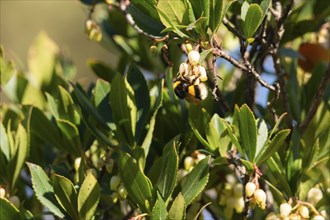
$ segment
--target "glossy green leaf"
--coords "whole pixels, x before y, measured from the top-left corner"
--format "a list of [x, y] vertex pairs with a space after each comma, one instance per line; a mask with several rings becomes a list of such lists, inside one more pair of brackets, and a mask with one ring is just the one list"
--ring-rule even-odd
[[93, 106], [91, 102], [87, 97], [87, 96], [83, 90], [79, 85], [74, 85], [74, 93], [76, 96], [77, 100], [80, 105], [81, 109], [87, 114], [91, 116], [101, 125], [105, 127], [107, 127], [107, 126], [102, 117], [95, 107]]
[[159, 169], [160, 174], [157, 183], [157, 187], [162, 197], [166, 202], [168, 198], [169, 198], [175, 186], [177, 178], [178, 160], [177, 150], [178, 140], [178, 135], [177, 137], [171, 140], [164, 148], [162, 158], [162, 165]]
[[[226, 152], [227, 150], [227, 146], [223, 145], [222, 138], [223, 137], [221, 137], [226, 130], [227, 129], [220, 118], [216, 113], [211, 119], [211, 120], [205, 130], [206, 134], [206, 137], [210, 148], [207, 149], [214, 153], [215, 150], [219, 150], [222, 152]], [[225, 149], [220, 149], [223, 148]]]
[[10, 162], [9, 166], [12, 173], [11, 178], [12, 176], [11, 184], [14, 189], [14, 187], [18, 178], [19, 177], [24, 164], [29, 152], [30, 144], [30, 139], [29, 134], [21, 124], [19, 124], [16, 135], [15, 140], [15, 147], [16, 151], [14, 156]]
[[74, 219], [78, 220], [79, 218], [78, 210], [77, 199], [78, 198], [76, 190], [73, 184], [70, 180], [65, 177], [56, 174], [53, 178], [53, 186], [55, 195], [58, 201], [61, 205], [64, 210]]
[[150, 181], [139, 168], [137, 163], [132, 157], [127, 154], [122, 153], [120, 158], [119, 165], [119, 169], [121, 178], [128, 193], [129, 197], [140, 207], [141, 211], [146, 212], [150, 212], [149, 207], [146, 206], [146, 201], [151, 201], [152, 195], [152, 186], [150, 185]]
[[248, 2], [249, 1], [244, 1], [241, 7], [241, 19], [244, 21], [246, 19], [246, 15], [250, 5]]
[[56, 57], [59, 53], [59, 49], [57, 45], [51, 40], [45, 32], [41, 32], [38, 36], [33, 45], [30, 49], [29, 53], [28, 66], [34, 80], [39, 88], [44, 85], [45, 86], [49, 85], [53, 76], [54, 72], [55, 63]]
[[247, 38], [251, 38], [254, 34], [260, 25], [263, 19], [263, 14], [262, 10], [258, 4], [251, 4], [248, 9], [245, 19], [243, 21], [243, 27], [246, 39]]
[[157, 193], [157, 199], [153, 207], [151, 215], [151, 219], [154, 220], [165, 220], [167, 216], [168, 212], [167, 211], [166, 205], [163, 199], [159, 193]]
[[[192, 22], [189, 17], [189, 9], [186, 4], [182, 0], [178, 1], [164, 0], [159, 0], [157, 4], [157, 8], [160, 12], [161, 11], [167, 15], [168, 19], [165, 19], [162, 13], [160, 13], [160, 18], [163, 24], [167, 27], [171, 27], [174, 25], [187, 25], [191, 23]], [[170, 22], [168, 20], [169, 18]]]
[[1, 151], [4, 155], [7, 161], [11, 160], [10, 159], [10, 147], [8, 138], [7, 134], [6, 129], [3, 124], [2, 122], [0, 125], [0, 133], [1, 137], [0, 142], [1, 145], [0, 146]]
[[215, 166], [221, 166], [228, 165], [229, 163], [228, 158], [226, 157], [219, 157], [215, 158], [212, 162], [212, 165]]
[[88, 64], [97, 76], [106, 81], [111, 82], [115, 76], [117, 72], [110, 67], [104, 63], [99, 61], [91, 60], [90, 61], [89, 59]]
[[115, 122], [118, 127], [116, 128], [120, 131], [121, 135], [124, 135], [125, 139], [130, 145], [134, 145], [134, 140], [136, 128], [137, 110], [134, 98], [134, 93], [126, 80], [118, 73], [111, 84], [110, 99], [110, 104], [112, 108], [112, 115]]
[[260, 4], [260, 8], [262, 9], [263, 15], [263, 19], [267, 14], [267, 12], [271, 5], [272, 1], [273, 0], [263, 0]]
[[201, 0], [197, 1], [193, 0], [190, 0], [195, 16], [195, 18], [200, 18], [201, 16], [205, 16], [206, 20], [205, 24], [208, 25], [209, 21], [210, 5], [210, 1], [208, 0]]
[[257, 130], [258, 128], [257, 140], [256, 155], [258, 155], [261, 150], [266, 143], [267, 143], [268, 137], [268, 129], [266, 124], [264, 120], [262, 119], [257, 119]]
[[142, 73], [136, 64], [132, 63], [129, 68], [127, 74], [127, 80], [130, 85], [134, 91], [136, 104], [137, 112], [136, 136], [139, 138], [144, 128], [145, 122], [150, 106], [150, 98], [147, 83]]
[[274, 138], [271, 141], [271, 142], [263, 147], [260, 152], [256, 157], [255, 161], [257, 165], [259, 165], [265, 161], [272, 156], [273, 156], [274, 153], [277, 152], [284, 142], [286, 138], [290, 133], [290, 129], [284, 129], [286, 130], [282, 130], [276, 134]]
[[93, 96], [94, 106], [98, 107], [101, 103], [102, 101], [108, 97], [110, 90], [110, 85], [107, 81], [100, 79], [99, 78], [96, 82], [95, 87], [93, 91]]
[[229, 7], [235, 0], [210, 0], [210, 7], [209, 26], [210, 28], [213, 33], [216, 33], [222, 22], [222, 20], [225, 15], [226, 14]]
[[187, 204], [185, 203], [185, 199], [183, 195], [180, 193], [179, 193], [173, 202], [169, 211], [167, 220], [183, 220], [185, 216], [185, 211]]
[[35, 193], [39, 201], [52, 212], [52, 213], [61, 218], [65, 218], [64, 211], [61, 207], [59, 203], [57, 202], [51, 182], [47, 175], [40, 166], [37, 165], [32, 163], [27, 162], [27, 164], [31, 173], [32, 179], [32, 185]]
[[19, 211], [11, 202], [4, 198], [0, 198], [0, 219], [5, 220], [20, 220], [22, 219], [20, 215]]
[[79, 156], [81, 152], [81, 145], [79, 133], [78, 129], [74, 124], [67, 120], [58, 119], [56, 122], [62, 133], [65, 138], [66, 145], [65, 149], [70, 152], [75, 156]]
[[223, 119], [221, 119], [225, 125], [226, 125], [228, 134], [231, 139], [231, 140], [233, 144], [238, 150], [243, 156], [244, 154], [243, 149], [241, 145], [238, 140], [238, 139], [233, 130], [231, 126]]
[[239, 127], [240, 139], [243, 149], [249, 161], [254, 161], [256, 149], [257, 139], [257, 131], [256, 122], [254, 116], [252, 112], [247, 105], [243, 105], [240, 109], [238, 114], [239, 122]]
[[159, 109], [162, 105], [163, 99], [163, 87], [164, 81], [162, 81], [159, 85], [159, 93], [158, 91], [159, 97], [158, 95], [156, 103], [155, 105], [156, 107], [152, 116], [149, 123], [149, 128], [143, 142], [141, 146], [145, 153], [145, 156], [147, 156], [149, 151], [150, 146], [152, 141], [154, 128], [155, 128], [156, 118]]
[[78, 194], [78, 210], [80, 218], [86, 220], [92, 219], [96, 210], [97, 206], [98, 205], [101, 193], [100, 187], [97, 181], [97, 180], [92, 173], [93, 172], [88, 172], [88, 173], [82, 184]]
[[[132, 17], [136, 25], [144, 32], [150, 35], [157, 36], [162, 36], [161, 32], [165, 27], [161, 22], [155, 6], [157, 4], [155, 1], [154, 5], [150, 5], [150, 1], [143, 1], [135, 0], [133, 4], [129, 5], [127, 12], [128, 10], [128, 12]], [[152, 17], [147, 14], [151, 13], [153, 17]], [[148, 9], [152, 9], [149, 12]]]
[[192, 201], [193, 201], [195, 197], [197, 197], [199, 193], [203, 190], [206, 185], [208, 181], [209, 175], [209, 167], [208, 160], [209, 162], [209, 157], [207, 157], [199, 162], [188, 175], [184, 177], [180, 183], [182, 196], [184, 197], [185, 203], [187, 207]]
[[161, 18], [162, 22], [165, 26], [166, 28], [161, 32], [168, 32], [172, 31], [178, 35], [182, 38], [190, 38], [186, 34], [179, 30], [178, 26], [180, 25], [175, 25], [168, 16], [165, 11], [163, 11], [159, 8], [158, 7], [158, 12]]

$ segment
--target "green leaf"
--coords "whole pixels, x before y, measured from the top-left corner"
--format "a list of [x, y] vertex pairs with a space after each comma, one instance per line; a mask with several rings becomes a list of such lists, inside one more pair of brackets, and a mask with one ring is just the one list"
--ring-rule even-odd
[[77, 157], [80, 155], [81, 151], [81, 145], [79, 133], [78, 129], [74, 124], [67, 120], [58, 119], [56, 122], [66, 140], [66, 150], [70, 152], [75, 156]]
[[6, 128], [4, 127], [3, 123], [1, 123], [0, 128], [0, 133], [1, 137], [0, 142], [1, 145], [0, 146], [1, 151], [4, 155], [7, 161], [11, 160], [10, 159], [10, 147], [8, 137], [6, 132]]
[[233, 130], [231, 126], [223, 119], [221, 119], [226, 126], [227, 128], [228, 134], [230, 137], [233, 144], [238, 150], [243, 156], [244, 154], [244, 153], [241, 145], [238, 140], [238, 139]]
[[200, 18], [201, 16], [205, 16], [206, 20], [205, 25], [206, 23], [206, 27], [209, 23], [209, 19], [210, 7], [210, 1], [208, 0], [200, 0], [198, 1], [194, 0], [190, 0], [195, 16], [195, 18]]
[[136, 124], [137, 110], [134, 97], [134, 93], [126, 80], [118, 73], [111, 84], [110, 99], [110, 104], [112, 108], [112, 112], [113, 118], [121, 135], [124, 135], [124, 139], [132, 146], [134, 145], [134, 139], [136, 128]]
[[260, 3], [260, 7], [262, 10], [263, 14], [263, 18], [266, 16], [267, 12], [271, 5], [272, 0], [264, 0]]
[[149, 201], [149, 205], [152, 198], [152, 187], [149, 180], [143, 173], [140, 169], [136, 161], [132, 157], [125, 153], [122, 153], [120, 159], [119, 163], [119, 167], [120, 175], [125, 187], [127, 190], [128, 194], [132, 199], [140, 208], [142, 212], [148, 212], [150, 211], [146, 204], [146, 201]]
[[82, 88], [78, 85], [74, 85], [74, 93], [76, 96], [78, 102], [83, 111], [87, 114], [93, 117], [98, 123], [104, 127], [108, 127], [103, 118], [92, 104], [88, 98], [87, 98], [85, 93]]
[[210, 18], [209, 22], [209, 26], [212, 32], [215, 33], [216, 33], [222, 22], [222, 20], [231, 4], [237, 0], [211, 0], [210, 3], [210, 14], [209, 18]]
[[168, 212], [167, 211], [166, 205], [163, 199], [159, 193], [157, 191], [157, 199], [155, 205], [153, 207], [151, 215], [151, 219], [154, 220], [165, 220], [167, 216]]
[[99, 61], [92, 60], [88, 60], [88, 64], [97, 76], [106, 81], [111, 82], [113, 82], [112, 81], [116, 74], [116, 71], [114, 70], [110, 67], [104, 63], [103, 63]]
[[97, 180], [92, 173], [93, 172], [88, 172], [88, 173], [82, 184], [78, 194], [78, 210], [80, 218], [86, 220], [92, 219], [93, 216], [96, 210], [97, 206], [98, 205], [101, 193], [100, 187], [97, 181]]
[[[220, 118], [217, 114], [214, 114], [205, 130], [206, 134], [206, 137], [210, 148], [207, 149], [214, 153], [215, 150], [220, 149], [221, 152], [226, 152], [227, 150], [227, 146], [223, 145], [221, 138], [222, 134], [226, 131], [226, 127], [223, 123]], [[222, 148], [226, 148], [225, 149], [221, 149]]]
[[29, 152], [30, 144], [30, 137], [28, 133], [25, 129], [20, 123], [18, 127], [15, 139], [15, 145], [16, 151], [14, 156], [10, 162], [10, 164], [9, 164], [12, 176], [11, 185], [13, 189], [15, 185], [18, 178], [20, 174], [26, 159]]
[[[178, 25], [187, 25], [194, 21], [189, 19], [189, 9], [185, 2], [181, 0], [179, 1], [163, 0], [159, 0], [157, 4], [157, 7], [158, 11], [161, 11], [167, 15], [168, 19], [164, 17], [162, 13], [160, 13], [160, 19], [162, 22], [166, 27], [170, 27]], [[170, 22], [168, 20], [169, 18]]]
[[[145, 1], [135, 0], [133, 4], [130, 4], [127, 11], [132, 17], [135, 23], [140, 29], [149, 34], [156, 36], [161, 36], [161, 32], [165, 27], [161, 22], [159, 16], [157, 12], [156, 7], [157, 2], [154, 3], [153, 8], [148, 2], [150, 1]], [[155, 12], [155, 18], [148, 15], [147, 14], [151, 11], [147, 11], [142, 7], [138, 7], [141, 5], [147, 5], [149, 10], [150, 9], [152, 8], [152, 12]]]
[[19, 211], [11, 202], [4, 198], [0, 198], [0, 219], [5, 220], [18, 220], [22, 219], [20, 215]]
[[275, 135], [275, 136], [271, 141], [271, 142], [263, 147], [260, 152], [256, 157], [256, 159], [255, 161], [257, 165], [259, 165], [270, 158], [274, 153], [278, 151], [278, 150], [282, 145], [286, 138], [290, 133], [290, 129], [284, 129], [286, 130], [282, 130]]
[[263, 19], [263, 14], [262, 10], [258, 4], [251, 4], [248, 9], [245, 19], [243, 21], [243, 27], [246, 39], [247, 38], [251, 38], [254, 34], [260, 25]]
[[240, 109], [238, 113], [239, 123], [239, 130], [240, 138], [243, 149], [246, 154], [245, 156], [247, 156], [248, 160], [253, 161], [255, 156], [257, 140], [257, 131], [256, 122], [254, 116], [252, 112], [247, 105], [244, 104]]
[[268, 137], [268, 129], [266, 124], [264, 120], [262, 119], [257, 119], [257, 125], [258, 131], [257, 140], [256, 155], [258, 155], [261, 150], [266, 143], [267, 143]]
[[94, 90], [93, 91], [93, 96], [94, 106], [98, 107], [101, 103], [102, 101], [108, 97], [110, 90], [110, 84], [108, 82], [101, 79], [97, 79]]
[[180, 192], [173, 202], [169, 211], [168, 216], [168, 220], [180, 220], [184, 219], [185, 215], [185, 210], [187, 205], [183, 196]]
[[215, 166], [222, 166], [227, 165], [229, 164], [228, 159], [229, 158], [223, 157], [219, 157], [215, 158], [212, 162], [212, 165]]
[[190, 38], [186, 34], [179, 30], [179, 25], [177, 25], [173, 24], [171, 20], [166, 13], [159, 8], [157, 9], [163, 23], [166, 27], [162, 32], [167, 32], [172, 31], [182, 38]]
[[157, 182], [157, 187], [162, 196], [162, 198], [166, 201], [170, 196], [175, 186], [177, 178], [178, 160], [177, 150], [176, 152], [179, 136], [177, 136], [177, 137], [173, 139], [164, 147], [162, 159], [162, 166], [158, 168], [160, 168], [160, 175]]
[[209, 167], [208, 163], [209, 159], [209, 157], [207, 157], [199, 162], [188, 175], [183, 178], [180, 184], [181, 185], [181, 189], [182, 195], [184, 198], [187, 207], [190, 204], [198, 194], [203, 190], [206, 185], [208, 181], [209, 173], [208, 174]]
[[209, 54], [212, 53], [213, 49], [214, 48], [209, 48], [211, 49], [203, 50], [200, 54], [200, 56], [199, 63], [203, 63], [206, 59]]
[[137, 117], [136, 132], [137, 132], [136, 136], [139, 138], [143, 130], [145, 125], [145, 121], [149, 110], [150, 104], [150, 98], [147, 83], [142, 73], [136, 64], [132, 63], [129, 68], [127, 74], [127, 80], [130, 85], [134, 91], [137, 111]]
[[246, 15], [250, 5], [247, 1], [244, 1], [241, 7], [241, 19], [244, 21], [246, 19]]
[[158, 91], [159, 96], [158, 97], [155, 105], [156, 107], [152, 116], [149, 123], [149, 128], [147, 133], [141, 146], [145, 153], [145, 157], [147, 157], [149, 150], [153, 137], [153, 132], [155, 127], [156, 119], [157, 114], [159, 109], [162, 105], [163, 99], [163, 89], [164, 81], [162, 81], [159, 85], [159, 93]]
[[59, 52], [59, 48], [48, 36], [45, 32], [41, 32], [38, 36], [34, 43], [34, 45], [30, 48], [29, 53], [28, 65], [31, 76], [38, 87], [41, 88], [41, 86], [46, 86], [50, 84], [54, 73], [55, 60]]
[[41, 167], [37, 165], [32, 163], [26, 162], [28, 166], [31, 173], [32, 179], [32, 183], [34, 191], [38, 200], [52, 212], [52, 213], [61, 218], [65, 218], [64, 212], [61, 207], [56, 200], [53, 188], [48, 177]]
[[157, 1], [155, 0], [147, 0], [143, 1], [139, 0], [131, 0], [131, 3], [136, 7], [142, 12], [146, 15], [156, 20], [159, 20], [159, 16], [157, 12], [157, 7], [156, 9]]
[[53, 186], [55, 195], [58, 201], [61, 205], [64, 210], [74, 219], [79, 219], [78, 209], [77, 200], [77, 193], [75, 188], [71, 181], [65, 177], [55, 174], [53, 178]]

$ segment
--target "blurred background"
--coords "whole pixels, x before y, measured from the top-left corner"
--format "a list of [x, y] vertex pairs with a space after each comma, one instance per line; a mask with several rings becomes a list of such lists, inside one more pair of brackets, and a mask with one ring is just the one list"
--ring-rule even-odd
[[72, 59], [77, 68], [77, 72], [75, 79], [89, 80], [94, 80], [94, 75], [86, 63], [89, 58], [100, 60], [110, 64], [116, 61], [115, 56], [107, 51], [99, 44], [94, 41], [90, 41], [85, 33], [85, 21], [87, 18], [89, 9], [78, 0], [65, 0], [61, 1], [49, 0], [45, 1], [35, 0], [0, 0], [0, 44], [4, 47], [6, 59], [13, 59], [18, 68], [25, 70], [27, 69], [27, 57], [29, 48], [33, 43], [38, 34], [42, 31], [46, 32], [50, 38], [54, 40], [57, 45], [61, 48], [66, 55]]

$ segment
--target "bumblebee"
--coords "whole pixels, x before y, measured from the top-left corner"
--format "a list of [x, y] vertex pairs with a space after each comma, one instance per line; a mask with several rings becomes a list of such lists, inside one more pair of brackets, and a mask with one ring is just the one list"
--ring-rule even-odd
[[176, 79], [173, 84], [174, 91], [177, 96], [181, 99], [185, 99], [190, 102], [195, 104], [199, 104], [200, 102], [206, 98], [208, 93], [207, 88], [204, 83], [196, 83], [186, 80], [183, 78], [176, 78]]

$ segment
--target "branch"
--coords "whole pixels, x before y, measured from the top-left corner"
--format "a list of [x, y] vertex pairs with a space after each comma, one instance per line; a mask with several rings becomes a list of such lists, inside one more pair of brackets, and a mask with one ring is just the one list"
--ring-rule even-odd
[[307, 115], [304, 120], [301, 124], [299, 128], [300, 129], [300, 133], [303, 134], [305, 130], [308, 126], [312, 120], [318, 108], [327, 87], [328, 83], [330, 79], [330, 64], [328, 64], [328, 66], [321, 81], [316, 93], [315, 93], [312, 104]]
[[245, 72], [252, 74], [257, 81], [264, 87], [274, 92], [276, 91], [276, 90], [275, 86], [271, 85], [262, 79], [261, 77], [248, 61], [247, 61], [243, 64], [239, 62], [232, 57], [220, 48], [214, 48], [213, 53], [213, 54], [217, 56], [225, 59], [231, 63], [231, 64]]

